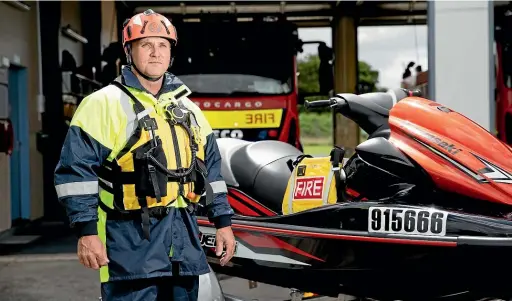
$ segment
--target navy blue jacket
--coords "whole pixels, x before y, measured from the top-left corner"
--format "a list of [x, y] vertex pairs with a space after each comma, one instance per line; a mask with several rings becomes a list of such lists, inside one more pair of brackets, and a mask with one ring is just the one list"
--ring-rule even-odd
[[[65, 208], [71, 225], [76, 231], [78, 237], [99, 234], [107, 248], [107, 254], [110, 261], [107, 272], [102, 271], [102, 282], [115, 280], [145, 278], [156, 276], [172, 276], [172, 269], [169, 257], [178, 264], [179, 275], [201, 275], [209, 272], [206, 258], [199, 241], [199, 230], [195, 216], [189, 214], [187, 210], [172, 208], [168, 216], [161, 220], [151, 219], [151, 239], [148, 243], [140, 234], [140, 225], [132, 221], [114, 221], [104, 218], [103, 210], [98, 210], [98, 202], [99, 194], [97, 170], [112, 151], [115, 138], [101, 138], [95, 131], [103, 130], [87, 130], [98, 127], [97, 123], [105, 124], [103, 132], [112, 131], [122, 131], [113, 124], [111, 109], [117, 105], [118, 99], [108, 99], [112, 89], [119, 89], [111, 85], [93, 93], [83, 100], [76, 112], [76, 121], [72, 122], [63, 146], [59, 163], [56, 168], [54, 181], [60, 202]], [[231, 226], [231, 217], [234, 213], [227, 200], [227, 192], [225, 188], [215, 192], [213, 201], [208, 210], [208, 218], [218, 228]], [[211, 183], [224, 183], [221, 173], [221, 159], [215, 136], [211, 131], [206, 137], [205, 160], [208, 172], [207, 180]], [[174, 90], [184, 84], [175, 76], [166, 72], [161, 91], [153, 96], [157, 99], [163, 94]], [[125, 66], [121, 72], [126, 86], [147, 93], [131, 70]], [[194, 106], [193, 111], [198, 112], [199, 108], [189, 101]]]

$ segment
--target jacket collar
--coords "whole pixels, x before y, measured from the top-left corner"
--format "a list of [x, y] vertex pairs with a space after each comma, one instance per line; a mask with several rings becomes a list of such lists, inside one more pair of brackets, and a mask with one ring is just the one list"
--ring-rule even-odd
[[[126, 65], [122, 67], [121, 76], [122, 74], [122, 83], [126, 86], [131, 87], [129, 88], [134, 88], [152, 95], [152, 94], [143, 87], [136, 76], [132, 71], [130, 67]], [[173, 91], [183, 85], [182, 81], [170, 72], [165, 72], [164, 77], [160, 91], [154, 96], [158, 99], [160, 95]]]

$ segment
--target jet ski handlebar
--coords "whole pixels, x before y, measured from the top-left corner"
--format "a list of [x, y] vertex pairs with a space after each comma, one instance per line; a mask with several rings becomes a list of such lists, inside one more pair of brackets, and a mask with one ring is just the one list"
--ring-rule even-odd
[[320, 100], [310, 101], [306, 100], [304, 104], [304, 106], [306, 110], [314, 108], [321, 108], [330, 107], [334, 109], [339, 109], [339, 106], [346, 102], [342, 96], [344, 94], [339, 94], [327, 100]]
[[365, 132], [371, 135], [377, 131], [382, 129], [387, 126], [390, 111], [396, 103], [405, 98], [415, 96], [421, 96], [421, 92], [404, 89], [395, 89], [384, 92], [378, 92], [366, 93], [358, 95], [349, 93], [344, 93], [338, 94], [328, 100], [305, 101], [304, 105], [306, 110], [313, 108], [324, 108], [328, 107], [357, 123]]
[[334, 104], [334, 98], [330, 98], [332, 99], [324, 100], [308, 101], [306, 100], [304, 105], [306, 109], [315, 108], [322, 108], [330, 106], [333, 104]]
[[[321, 108], [330, 107], [338, 111], [342, 111], [344, 107], [348, 106], [351, 99], [356, 99], [360, 97], [372, 100], [377, 99], [375, 98], [378, 94], [389, 94], [386, 96], [394, 100], [392, 101], [395, 103], [407, 97], [421, 97], [422, 95], [421, 91], [417, 90], [410, 90], [401, 88], [399, 89], [390, 90], [385, 93], [382, 92], [378, 93], [367, 93], [358, 95], [354, 94], [346, 93], [337, 94], [337, 95], [327, 100], [305, 101], [304, 105], [306, 109], [315, 108]], [[389, 110], [390, 108], [386, 108]]]

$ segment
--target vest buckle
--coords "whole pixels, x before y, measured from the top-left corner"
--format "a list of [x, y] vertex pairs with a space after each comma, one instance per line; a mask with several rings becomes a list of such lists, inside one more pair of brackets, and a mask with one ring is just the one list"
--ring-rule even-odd
[[158, 129], [158, 127], [156, 121], [152, 118], [147, 118], [143, 120], [142, 119], [143, 126], [146, 131], [150, 131]]

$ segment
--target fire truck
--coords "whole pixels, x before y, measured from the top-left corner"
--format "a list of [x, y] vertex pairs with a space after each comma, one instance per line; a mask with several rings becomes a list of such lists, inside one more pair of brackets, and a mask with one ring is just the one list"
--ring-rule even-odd
[[211, 18], [200, 19], [195, 22], [181, 22], [171, 17], [177, 29], [179, 41], [171, 72], [180, 78], [192, 91], [190, 98], [201, 108], [218, 137], [231, 137], [250, 141], [265, 140], [281, 140], [301, 149], [298, 109], [299, 98], [297, 72], [297, 54], [303, 45], [298, 37], [297, 27], [293, 22], [277, 19], [251, 19], [246, 21]]
[[496, 99], [496, 117], [497, 135], [499, 139], [512, 146], [512, 39], [511, 35], [512, 29], [512, 7], [508, 6], [498, 12], [496, 18], [495, 45], [496, 81], [496, 91], [495, 95]]

